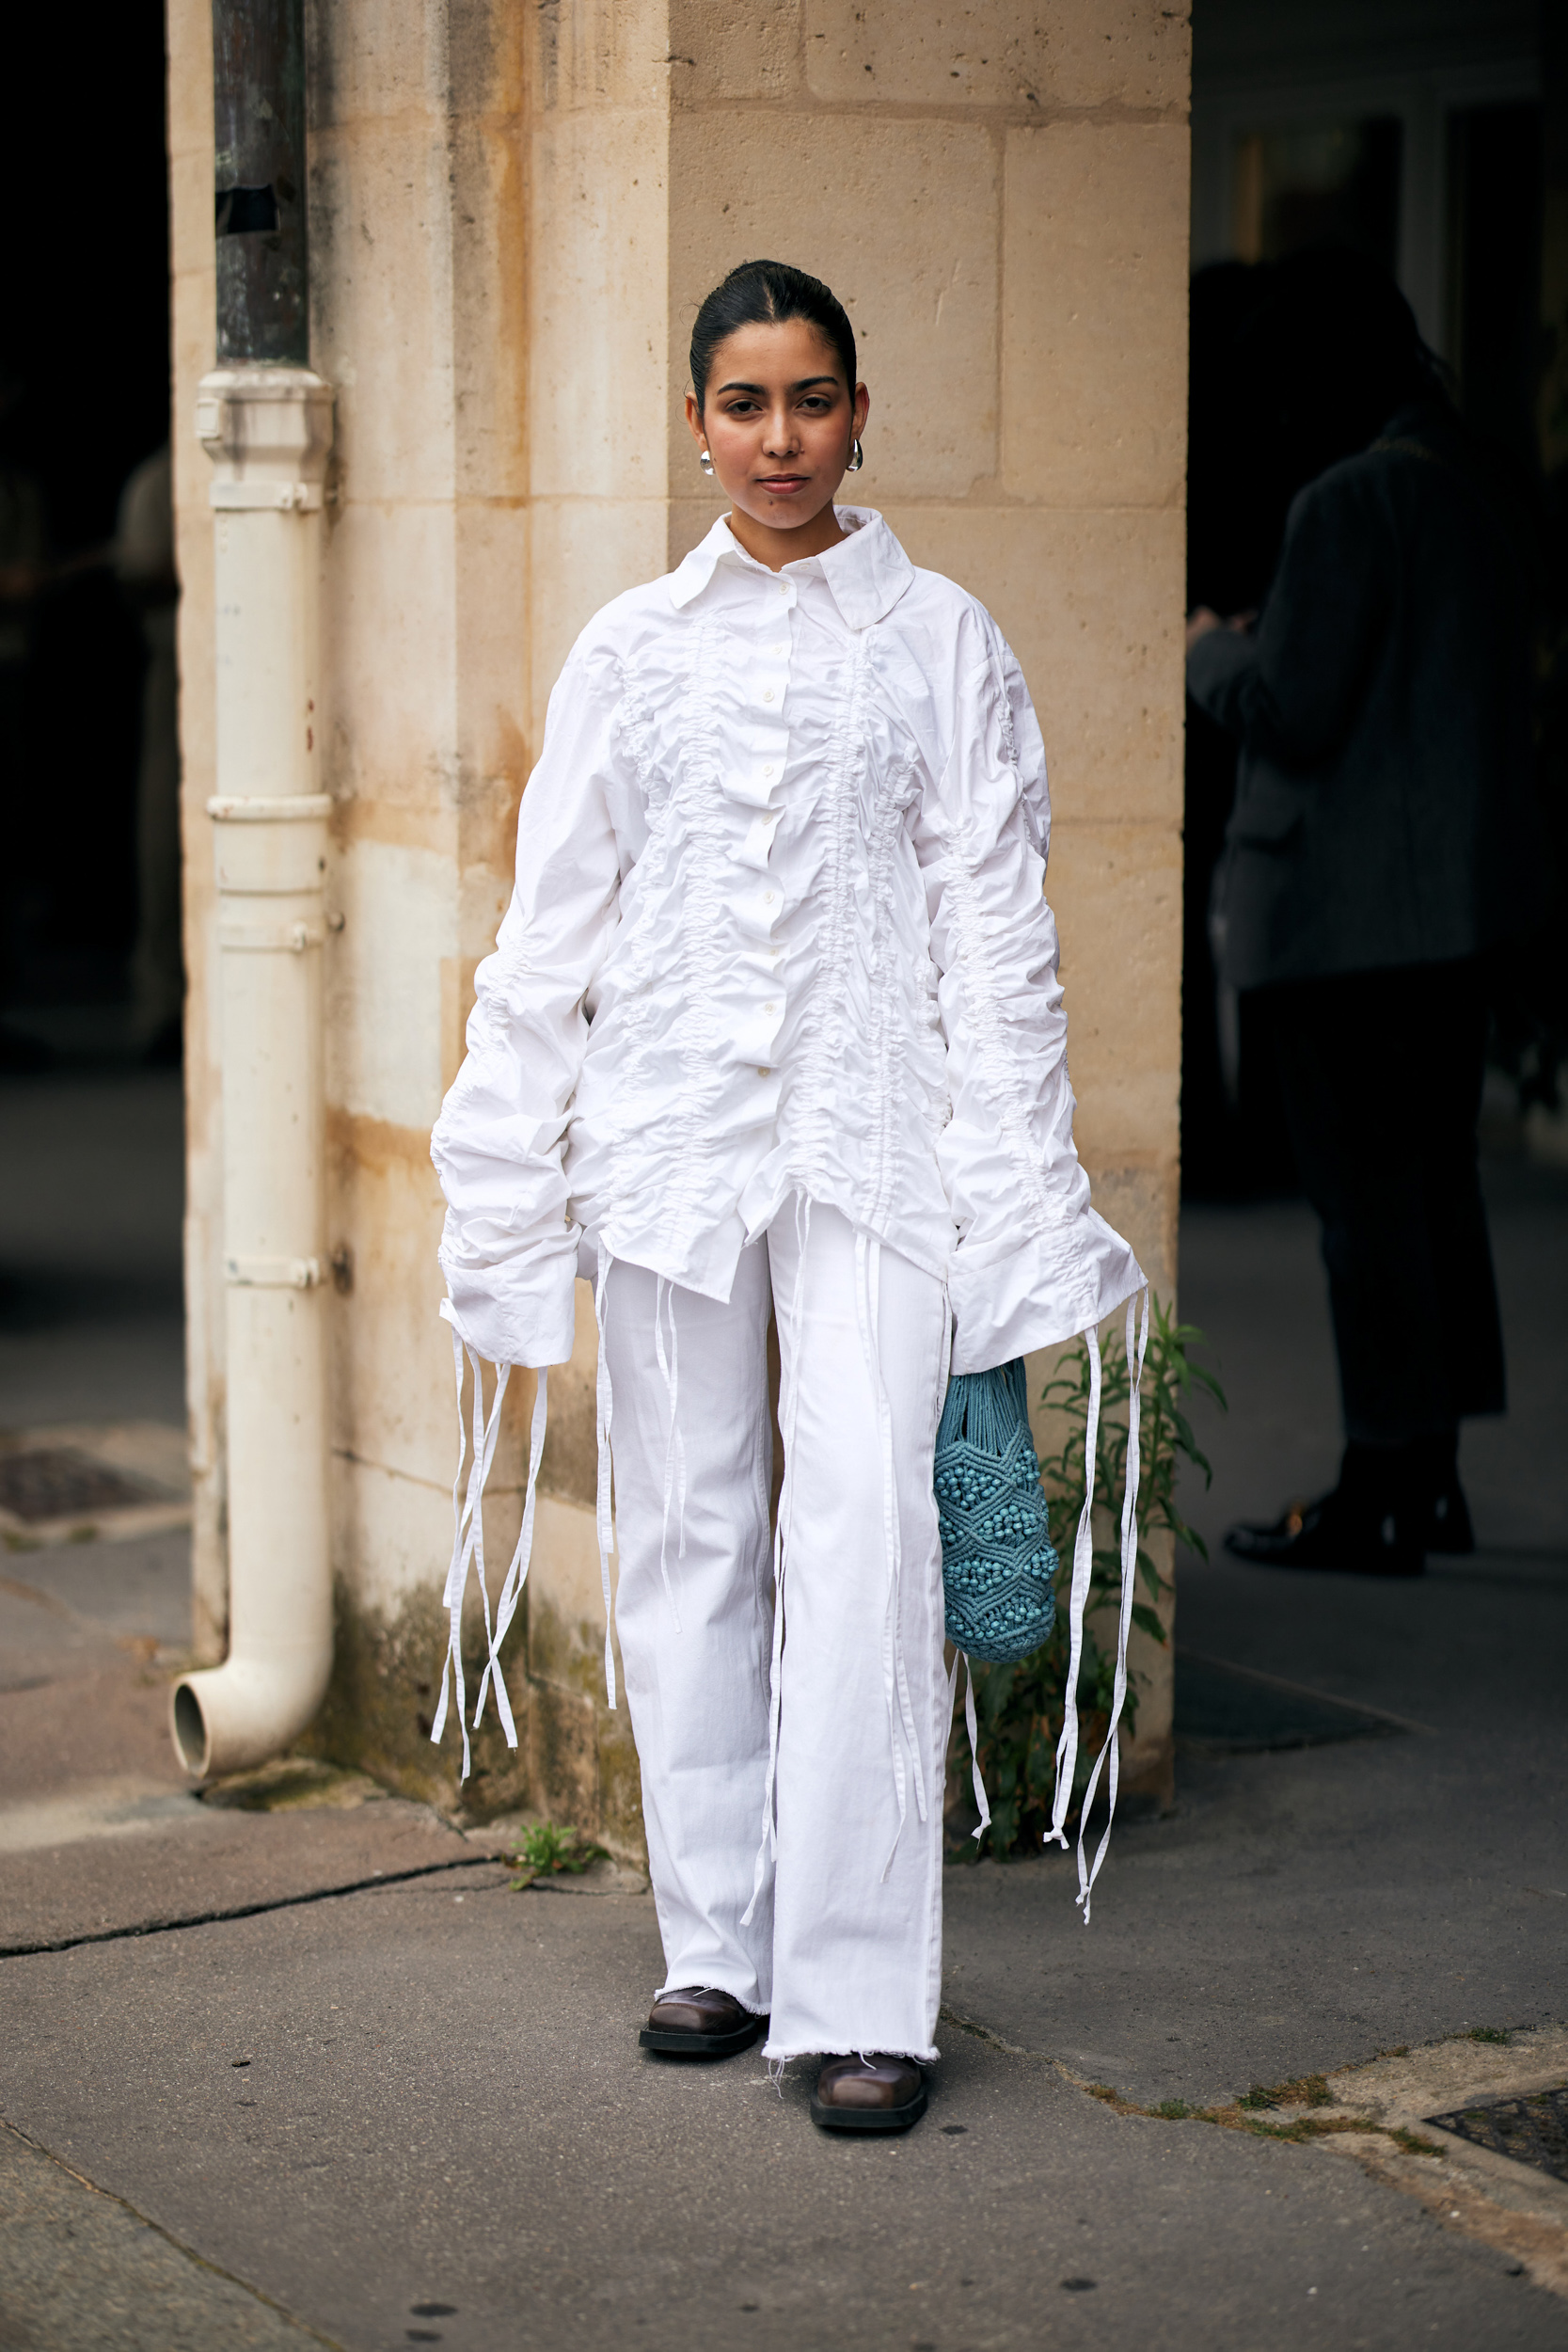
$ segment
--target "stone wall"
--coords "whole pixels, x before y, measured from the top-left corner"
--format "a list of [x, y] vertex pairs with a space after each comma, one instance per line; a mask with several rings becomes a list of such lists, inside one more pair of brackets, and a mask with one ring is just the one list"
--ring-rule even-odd
[[[989, 603], [1017, 649], [1041, 711], [1056, 812], [1050, 887], [1061, 926], [1080, 1141], [1101, 1208], [1132, 1235], [1159, 1291], [1175, 1288], [1188, 43], [1185, 16], [1145, 0], [1050, 0], [1037, 8], [839, 0], [572, 0], [524, 11], [489, 0], [409, 0], [371, 10], [318, 0], [311, 37], [312, 362], [339, 389], [324, 586], [324, 784], [337, 803], [326, 1059], [333, 1166], [329, 1248], [346, 1252], [332, 1311], [339, 1668], [319, 1740], [451, 1804], [454, 1750], [427, 1743], [455, 1438], [450, 1343], [436, 1318], [439, 1203], [427, 1156], [428, 1129], [459, 1059], [473, 974], [506, 900], [516, 808], [554, 676], [577, 629], [609, 596], [678, 560], [713, 516], [679, 411], [690, 321], [705, 291], [734, 262], [765, 251], [824, 275], [850, 308], [874, 406], [855, 496], [884, 510], [916, 560], [955, 575]], [[210, 1009], [211, 523], [190, 411], [212, 338], [210, 46], [206, 0], [170, 0], [182, 690], [191, 974], [191, 1391], [199, 1506], [197, 1632], [210, 1655], [223, 1643], [220, 1202], [214, 1195], [221, 1081]], [[599, 1580], [593, 1528], [592, 1303], [580, 1286], [577, 1361], [553, 1380], [525, 1655], [511, 1678], [526, 1731], [517, 1759], [483, 1733], [467, 1798], [476, 1811], [531, 1803], [636, 1845], [636, 1776], [624, 1720], [602, 1708]], [[514, 1381], [489, 1524], [492, 1559], [511, 1551], [533, 1382]], [[1150, 1648], [1133, 1772], [1154, 1789], [1169, 1775], [1169, 1658]]]

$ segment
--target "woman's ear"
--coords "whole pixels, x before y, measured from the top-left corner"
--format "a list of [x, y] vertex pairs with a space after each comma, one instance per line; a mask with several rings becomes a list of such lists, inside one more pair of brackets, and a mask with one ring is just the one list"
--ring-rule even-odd
[[693, 393], [689, 391], [685, 397], [685, 411], [687, 422], [694, 439], [700, 448], [705, 447], [706, 436], [701, 410]]

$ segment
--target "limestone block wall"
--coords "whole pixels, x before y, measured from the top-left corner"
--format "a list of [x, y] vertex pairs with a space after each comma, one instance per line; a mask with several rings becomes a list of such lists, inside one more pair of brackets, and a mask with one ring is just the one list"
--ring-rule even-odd
[[[439, 1207], [426, 1141], [510, 883], [514, 821], [555, 675], [577, 629], [608, 596], [677, 561], [713, 517], [679, 412], [690, 322], [703, 293], [733, 262], [761, 251], [798, 262], [833, 283], [854, 318], [874, 406], [856, 495], [884, 510], [914, 557], [974, 588], [1012, 639], [1042, 713], [1056, 815], [1050, 887], [1061, 924], [1080, 1142], [1102, 1210], [1130, 1233], [1161, 1293], [1175, 1288], [1188, 49], [1185, 18], [1147, 0], [951, 6], [948, 0], [572, 0], [524, 11], [493, 0], [318, 0], [311, 25], [312, 363], [337, 386], [337, 443], [324, 566], [324, 784], [337, 803], [327, 1010], [332, 1248], [346, 1254], [332, 1308], [338, 1668], [319, 1742], [452, 1804], [455, 1751], [428, 1745], [456, 1438], [450, 1341], [436, 1319]], [[192, 972], [190, 1297], [192, 1420], [199, 1509], [197, 1629], [210, 1655], [223, 1643], [220, 1057], [210, 1015], [211, 524], [190, 409], [212, 340], [210, 38], [205, 0], [169, 0], [188, 947]], [[637, 1844], [636, 1769], [625, 1722], [601, 1705], [602, 1615], [593, 1523], [593, 1302], [580, 1285], [577, 1359], [554, 1375], [534, 1567], [511, 1683], [524, 1737], [515, 1759], [485, 1729], [466, 1799], [479, 1812], [527, 1803]], [[502, 1568], [515, 1530], [532, 1380], [515, 1379], [486, 1528]], [[1153, 1788], [1168, 1774], [1169, 1668], [1151, 1645], [1134, 1769]]]

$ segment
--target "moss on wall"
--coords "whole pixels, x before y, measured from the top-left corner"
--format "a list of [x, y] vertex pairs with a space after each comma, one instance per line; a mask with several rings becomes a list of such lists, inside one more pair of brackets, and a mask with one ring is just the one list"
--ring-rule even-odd
[[434, 1746], [430, 1735], [439, 1697], [447, 1637], [446, 1615], [426, 1595], [410, 1595], [394, 1615], [364, 1607], [340, 1580], [337, 1589], [334, 1671], [325, 1706], [298, 1747], [304, 1753], [365, 1772], [403, 1795], [428, 1803], [458, 1825], [474, 1825], [515, 1811], [533, 1813], [578, 1827], [622, 1858], [645, 1863], [637, 1759], [626, 1706], [612, 1714], [603, 1703], [600, 1659], [556, 1623], [547, 1604], [535, 1610], [544, 1624], [539, 1662], [520, 1619], [509, 1638], [507, 1680], [519, 1743], [510, 1750], [490, 1698], [479, 1729], [472, 1729], [472, 1713], [486, 1656], [482, 1614], [474, 1600], [464, 1613], [463, 1656], [470, 1726], [471, 1774], [460, 1784], [461, 1735], [451, 1708], [442, 1745]]

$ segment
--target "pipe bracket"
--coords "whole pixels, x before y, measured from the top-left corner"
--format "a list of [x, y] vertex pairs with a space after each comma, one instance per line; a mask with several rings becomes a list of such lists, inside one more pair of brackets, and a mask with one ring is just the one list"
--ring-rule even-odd
[[225, 1262], [225, 1278], [230, 1286], [280, 1288], [307, 1290], [321, 1286], [325, 1276], [321, 1262], [317, 1257], [303, 1258], [261, 1254], [227, 1255]]
[[248, 952], [285, 952], [301, 955], [307, 948], [324, 946], [325, 934], [322, 930], [303, 921], [278, 926], [250, 926], [220, 921], [217, 930], [217, 945], [222, 949]]
[[262, 480], [240, 481], [217, 479], [209, 485], [210, 506], [218, 511], [272, 511], [307, 513], [320, 511], [324, 505], [323, 485], [299, 480], [279, 482]]
[[334, 803], [328, 794], [294, 794], [273, 796], [241, 795], [214, 795], [206, 802], [208, 815], [216, 822], [293, 822], [317, 820], [330, 816]]

